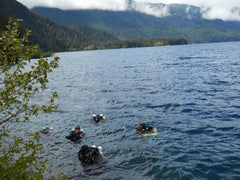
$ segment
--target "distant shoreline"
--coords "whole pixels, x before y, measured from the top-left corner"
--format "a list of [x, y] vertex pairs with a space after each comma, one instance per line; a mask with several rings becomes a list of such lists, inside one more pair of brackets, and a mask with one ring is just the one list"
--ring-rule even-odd
[[94, 43], [84, 48], [83, 50], [91, 50], [110, 49], [114, 49], [127, 48], [146, 47], [162, 46], [171, 45], [184, 45], [188, 44], [187, 40], [182, 38], [178, 39], [160, 38], [152, 38], [150, 39], [144, 39], [126, 40], [117, 40], [105, 42]]

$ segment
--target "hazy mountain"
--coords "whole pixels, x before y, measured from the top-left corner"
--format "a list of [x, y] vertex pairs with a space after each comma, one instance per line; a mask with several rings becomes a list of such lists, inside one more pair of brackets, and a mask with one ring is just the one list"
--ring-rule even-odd
[[187, 39], [189, 43], [209, 42], [232, 41], [240, 40], [240, 22], [216, 20], [208, 20], [203, 18], [201, 12], [200, 8], [192, 6], [181, 4], [163, 5], [165, 4], [135, 4], [129, 1], [129, 8], [125, 11], [115, 11], [93, 10], [63, 10], [55, 8], [36, 7], [31, 10], [37, 13], [55, 20], [61, 24], [70, 26], [76, 23], [80, 23], [88, 26], [102, 30], [105, 30], [114, 34], [121, 39], [157, 38], [167, 37], [168, 38], [183, 38]]
[[60, 25], [54, 21], [48, 18], [40, 16], [27, 8], [15, 0], [0, 0], [0, 27], [7, 23], [8, 16], [19, 19], [23, 19], [23, 22], [20, 24], [23, 29], [28, 28], [33, 31], [30, 37], [30, 41], [34, 43], [39, 45], [41, 49], [46, 50], [59, 51], [76, 50], [83, 49], [93, 43], [101, 41], [116, 40], [117, 38], [113, 35], [109, 33], [93, 29], [84, 25], [78, 25], [77, 29], [72, 29], [69, 27], [62, 25]]

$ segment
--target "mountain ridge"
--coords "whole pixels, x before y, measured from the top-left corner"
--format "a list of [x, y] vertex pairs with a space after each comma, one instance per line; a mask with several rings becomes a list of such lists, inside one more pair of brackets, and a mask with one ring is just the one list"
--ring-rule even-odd
[[161, 38], [163, 37], [176, 39], [177, 38], [185, 38], [191, 43], [219, 42], [224, 41], [240, 41], [240, 22], [236, 22], [232, 21], [226, 22], [218, 19], [214, 20], [208, 20], [203, 18], [200, 11], [200, 8], [193, 6], [177, 4], [174, 4], [168, 7], [172, 16], [158, 17], [152, 15], [148, 15], [132, 9], [124, 11], [94, 10], [63, 10], [55, 8], [37, 7], [32, 9], [34, 12], [53, 19], [59, 23], [70, 26], [77, 22], [85, 25], [112, 33], [120, 39], [125, 40], [130, 39], [153, 38]]

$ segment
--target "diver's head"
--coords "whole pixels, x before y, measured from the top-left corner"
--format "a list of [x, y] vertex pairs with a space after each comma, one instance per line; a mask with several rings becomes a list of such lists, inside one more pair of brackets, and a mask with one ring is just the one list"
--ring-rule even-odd
[[44, 134], [50, 133], [49, 132], [49, 128], [47, 127], [43, 127], [42, 132]]
[[81, 148], [82, 153], [83, 152], [86, 152], [89, 148], [87, 145], [83, 145]]
[[75, 127], [75, 131], [78, 132], [80, 131], [80, 126], [78, 125]]
[[140, 129], [145, 129], [146, 127], [147, 126], [143, 123], [141, 123], [138, 128], [138, 129], [142, 130]]

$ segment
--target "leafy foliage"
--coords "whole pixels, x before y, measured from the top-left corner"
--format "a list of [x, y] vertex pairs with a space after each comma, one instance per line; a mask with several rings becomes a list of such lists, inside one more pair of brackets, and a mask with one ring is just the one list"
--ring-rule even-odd
[[[30, 46], [23, 44], [28, 42], [28, 37], [31, 31], [27, 31], [26, 35], [23, 35], [23, 37], [19, 37], [20, 35], [18, 28], [18, 22], [13, 22], [10, 18], [10, 21], [6, 31], [2, 31], [1, 36], [0, 49], [0, 61], [2, 65], [0, 69], [1, 76], [0, 81], [2, 85], [1, 89], [0, 98], [0, 109], [3, 116], [1, 117], [0, 125], [14, 118], [18, 121], [19, 120], [18, 115], [24, 112], [23, 119], [28, 120], [29, 115], [38, 115], [38, 111], [42, 110], [46, 112], [51, 112], [52, 108], [57, 108], [53, 104], [54, 100], [57, 96], [57, 92], [52, 92], [52, 96], [50, 100], [50, 105], [48, 106], [43, 105], [39, 106], [35, 105], [29, 106], [29, 98], [34, 95], [41, 90], [44, 90], [46, 87], [46, 83], [48, 83], [47, 74], [51, 72], [53, 68], [57, 68], [59, 58], [57, 57], [53, 60], [49, 62], [42, 58], [32, 65], [31, 66], [31, 70], [26, 72], [22, 70], [30, 63], [30, 58], [37, 50], [37, 46]], [[16, 65], [15, 71], [9, 71], [15, 63]], [[22, 60], [29, 60], [27, 62]]]
[[54, 103], [54, 99], [58, 96], [56, 92], [51, 92], [48, 102], [41, 104], [36, 104], [30, 100], [31, 98], [38, 93], [46, 89], [46, 86], [48, 82], [48, 74], [53, 71], [53, 69], [58, 67], [59, 58], [57, 57], [50, 61], [47, 59], [40, 58], [37, 62], [32, 62], [30, 58], [32, 54], [38, 51], [37, 46], [33, 45], [28, 45], [28, 37], [31, 33], [28, 29], [24, 35], [19, 32], [19, 27], [18, 22], [10, 19], [5, 31], [1, 31], [0, 38], [0, 88], [0, 138], [0, 179], [43, 179], [42, 175], [45, 169], [45, 164], [46, 160], [39, 161], [39, 155], [42, 151], [42, 145], [38, 143], [40, 137], [38, 133], [29, 135], [30, 139], [24, 139], [20, 137], [13, 136], [7, 125], [17, 122], [29, 120], [32, 116], [37, 116], [40, 111], [51, 113], [52, 109], [56, 109], [58, 107]]
[[8, 131], [5, 130], [5, 126], [4, 128], [3, 126], [1, 136], [1, 140], [6, 140], [11, 143], [11, 144], [7, 146], [9, 147], [3, 148], [2, 143], [2, 141], [0, 145], [1, 150], [0, 163], [0, 172], [1, 176], [0, 179], [42, 179], [43, 177], [43, 173], [45, 169], [45, 164], [47, 161], [46, 159], [42, 161], [38, 162], [38, 158], [37, 154], [38, 152], [42, 152], [42, 145], [34, 142], [38, 141], [40, 137], [38, 133], [34, 133], [33, 138], [28, 139], [30, 140], [25, 140], [21, 138], [17, 138], [15, 135], [12, 139], [8, 135]]

